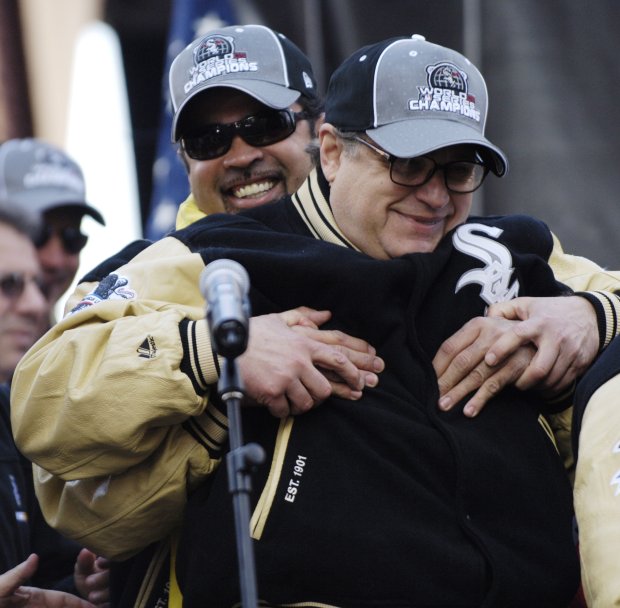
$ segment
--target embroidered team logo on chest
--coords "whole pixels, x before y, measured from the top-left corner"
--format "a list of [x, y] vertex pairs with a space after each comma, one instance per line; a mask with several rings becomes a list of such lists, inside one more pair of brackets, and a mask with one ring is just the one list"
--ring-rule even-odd
[[[453, 236], [453, 245], [459, 251], [481, 261], [486, 265], [482, 268], [477, 268], [466, 272], [460, 277], [455, 289], [455, 293], [465, 286], [471, 284], [481, 284], [480, 296], [488, 305], [516, 298], [519, 291], [519, 283], [517, 279], [511, 284], [512, 275], [514, 270], [511, 253], [505, 246], [495, 240], [504, 230], [481, 224], [466, 224], [457, 228]], [[474, 232], [490, 235], [485, 236]]]

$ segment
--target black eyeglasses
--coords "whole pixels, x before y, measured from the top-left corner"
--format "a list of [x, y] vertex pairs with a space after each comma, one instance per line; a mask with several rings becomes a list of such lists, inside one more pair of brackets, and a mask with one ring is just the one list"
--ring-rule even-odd
[[68, 226], [60, 229], [56, 229], [48, 225], [44, 225], [34, 242], [37, 249], [39, 249], [46, 245], [54, 234], [58, 235], [65, 252], [73, 255], [78, 253], [84, 248], [89, 238], [77, 228]]
[[182, 145], [188, 156], [196, 160], [212, 160], [225, 154], [230, 150], [234, 136], [239, 135], [246, 143], [252, 146], [261, 147], [274, 144], [287, 138], [295, 131], [297, 121], [309, 118], [306, 112], [294, 112], [288, 109], [281, 110], [265, 110], [255, 114], [247, 116], [239, 121], [221, 124], [217, 123], [205, 126], [198, 131], [190, 133], [182, 138]]
[[0, 292], [5, 297], [12, 300], [18, 300], [23, 294], [27, 285], [30, 281], [34, 282], [42, 293], [45, 293], [42, 279], [38, 276], [32, 277], [26, 276], [24, 273], [16, 272], [9, 273], [0, 275]]
[[453, 161], [442, 164], [437, 163], [434, 159], [426, 156], [421, 156], [410, 158], [402, 158], [394, 156], [379, 148], [363, 138], [355, 136], [355, 140], [365, 145], [389, 162], [390, 168], [390, 179], [396, 184], [406, 186], [421, 186], [428, 182], [439, 169], [443, 170], [446, 188], [450, 191], [463, 194], [473, 192], [479, 188], [490, 170], [481, 160], [465, 161]]

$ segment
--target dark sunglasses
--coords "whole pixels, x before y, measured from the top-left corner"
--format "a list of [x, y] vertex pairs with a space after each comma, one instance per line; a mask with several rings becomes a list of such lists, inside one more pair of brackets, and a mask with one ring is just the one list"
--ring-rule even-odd
[[55, 229], [48, 225], [44, 225], [38, 236], [34, 242], [37, 249], [46, 245], [54, 233], [58, 236], [66, 253], [71, 254], [77, 254], [83, 249], [86, 244], [88, 239], [87, 235], [83, 234], [78, 228], [72, 227], [66, 227], [59, 229]]
[[288, 137], [295, 131], [297, 121], [309, 118], [306, 112], [294, 112], [288, 108], [281, 110], [265, 110], [246, 117], [236, 122], [220, 124], [216, 123], [205, 126], [198, 131], [190, 133], [182, 138], [182, 146], [190, 158], [197, 160], [210, 160], [222, 156], [230, 150], [234, 137], [238, 135], [249, 145], [259, 147], [271, 145], [283, 140]]
[[22, 296], [29, 281], [33, 281], [42, 293], [45, 293], [43, 281], [40, 277], [26, 277], [23, 273], [17, 272], [13, 272], [1, 275], [0, 276], [0, 293], [8, 299], [17, 300]]

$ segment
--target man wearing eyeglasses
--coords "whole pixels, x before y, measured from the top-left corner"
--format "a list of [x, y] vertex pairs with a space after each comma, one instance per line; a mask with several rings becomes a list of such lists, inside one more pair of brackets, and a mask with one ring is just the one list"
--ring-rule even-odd
[[80, 231], [81, 220], [86, 214], [104, 225], [104, 220], [100, 212], [86, 203], [85, 186], [82, 171], [75, 161], [58, 147], [34, 138], [8, 140], [0, 146], [0, 202], [41, 215], [42, 228], [35, 241], [43, 274], [44, 289], [49, 305], [53, 307], [72, 282], [78, 269], [80, 252], [86, 244], [87, 236]]
[[[42, 323], [48, 320], [48, 304], [43, 293], [43, 280], [36, 250], [31, 240], [39, 233], [38, 217], [13, 206], [7, 208], [0, 203], [0, 606], [22, 605], [20, 599], [29, 593], [31, 602], [23, 605], [49, 606], [62, 605], [84, 608], [93, 605], [73, 594], [78, 590], [86, 596], [93, 590], [93, 600], [107, 588], [107, 574], [95, 574], [94, 556], [86, 551], [81, 554], [79, 545], [61, 536], [44, 522], [34, 494], [30, 465], [16, 450], [11, 433], [9, 409], [9, 384], [18, 361], [39, 337]], [[27, 569], [28, 574], [22, 578], [22, 584], [37, 585], [26, 588], [6, 587], [2, 584], [9, 573], [3, 573], [28, 559], [28, 563], [18, 567]], [[34, 551], [39, 557], [28, 557]], [[105, 601], [105, 595], [98, 596]]]
[[[262, 444], [271, 460], [255, 474], [251, 531], [255, 542], [259, 597], [264, 603], [318, 605], [568, 606], [579, 584], [579, 564], [572, 533], [572, 494], [543, 414], [567, 404], [511, 389], [500, 392], [480, 415], [468, 420], [462, 410], [440, 411], [432, 359], [443, 341], [470, 319], [483, 316], [488, 306], [520, 296], [558, 296], [580, 307], [588, 321], [596, 315], [589, 303], [557, 283], [547, 263], [555, 242], [547, 227], [530, 217], [468, 218], [474, 192], [487, 173], [505, 174], [505, 154], [485, 138], [486, 88], [479, 72], [459, 54], [414, 36], [365, 47], [348, 59], [331, 78], [325, 123], [320, 128], [320, 165], [293, 196], [236, 215], [213, 215], [153, 245], [116, 272], [125, 296], [95, 302], [96, 290], [77, 292], [74, 313], [62, 321], [56, 336], [19, 368], [16, 439], [41, 466], [70, 483], [43, 475], [40, 495], [55, 514], [59, 500], [78, 496], [86, 505], [102, 499], [101, 512], [124, 513], [121, 537], [118, 519], [94, 522], [88, 542], [122, 558], [181, 522], [170, 515], [188, 500], [175, 568], [186, 606], [231, 606], [239, 601], [234, 534], [226, 474], [220, 466], [226, 420], [210, 393], [215, 377], [198, 278], [208, 261], [224, 257], [236, 259], [250, 271], [253, 313], [259, 317], [302, 304], [333, 310], [332, 328], [367, 339], [387, 361], [378, 387], [365, 390], [357, 404], [335, 397], [303, 416], [289, 416], [289, 409], [257, 408], [244, 409], [246, 440]], [[28, 414], [27, 400], [44, 405], [46, 387], [52, 380], [72, 395], [56, 405], [53, 430]], [[146, 476], [167, 482], [153, 492], [134, 497], [129, 488]], [[80, 361], [97, 358], [99, 371], [80, 384], [74, 372]], [[129, 382], [133, 403], [118, 416], [118, 385]], [[136, 355], [128, 349], [148, 334], [148, 352]], [[614, 331], [597, 309], [604, 344]], [[70, 528], [72, 505], [64, 501], [63, 524]], [[253, 374], [245, 356], [238, 361], [244, 378]], [[170, 284], [153, 283], [153, 277], [166, 275]], [[43, 359], [46, 373], [37, 375]]]
[[39, 337], [41, 326], [49, 309], [43, 293], [43, 278], [31, 238], [35, 236], [36, 224], [28, 222], [27, 213], [22, 221], [15, 210], [6, 210], [0, 204], [0, 383], [9, 382], [17, 363]]

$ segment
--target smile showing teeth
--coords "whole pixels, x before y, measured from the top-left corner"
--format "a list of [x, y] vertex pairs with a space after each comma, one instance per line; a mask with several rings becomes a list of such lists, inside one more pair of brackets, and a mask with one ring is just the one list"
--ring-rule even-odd
[[242, 198], [260, 195], [261, 194], [269, 190], [275, 186], [275, 182], [271, 181], [264, 181], [266, 182], [255, 183], [243, 186], [233, 189], [233, 195], [238, 198]]

